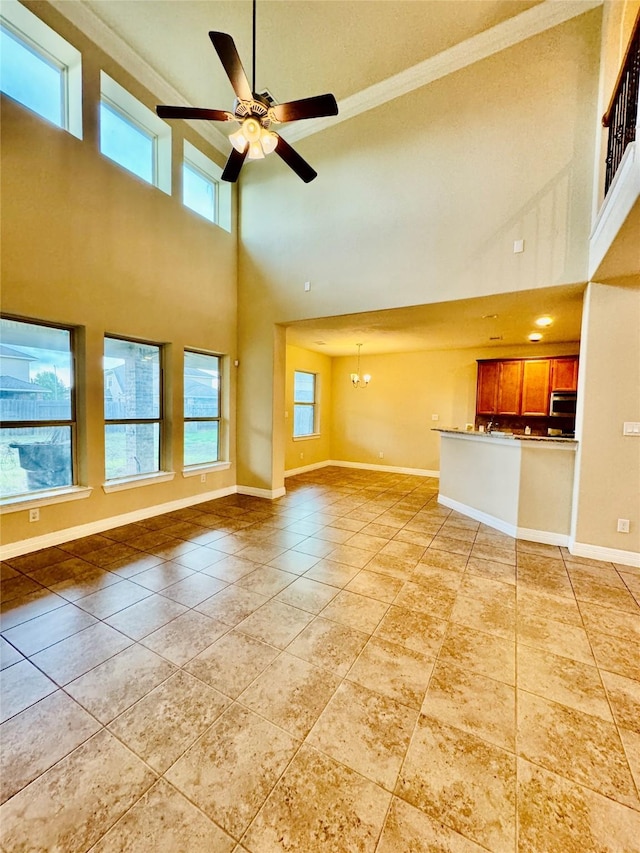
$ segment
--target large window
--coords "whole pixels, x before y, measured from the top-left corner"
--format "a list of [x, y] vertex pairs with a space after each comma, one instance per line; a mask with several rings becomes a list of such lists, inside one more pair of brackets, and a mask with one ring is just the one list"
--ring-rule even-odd
[[0, 322], [0, 493], [3, 499], [69, 486], [74, 483], [73, 462], [73, 446], [75, 429], [73, 337], [72, 330], [4, 318]]
[[160, 346], [110, 337], [105, 339], [104, 358], [105, 457], [106, 461], [106, 479], [110, 480], [154, 473], [160, 471], [162, 406], [161, 381], [161, 351]]
[[317, 430], [316, 398], [317, 390], [317, 379], [316, 374], [307, 372], [294, 371], [294, 414], [293, 437], [301, 437], [315, 434]]
[[184, 364], [184, 466], [201, 465], [217, 462], [220, 457], [220, 375], [221, 357], [192, 351], [185, 351]]
[[3, 0], [0, 9], [0, 89], [3, 93], [57, 126], [67, 130], [82, 138], [81, 99], [81, 57], [78, 51], [25, 7], [14, 0]]
[[171, 193], [171, 146], [170, 127], [139, 101], [102, 71], [101, 73], [100, 132], [100, 150], [102, 154], [145, 181], [158, 187], [167, 193]]

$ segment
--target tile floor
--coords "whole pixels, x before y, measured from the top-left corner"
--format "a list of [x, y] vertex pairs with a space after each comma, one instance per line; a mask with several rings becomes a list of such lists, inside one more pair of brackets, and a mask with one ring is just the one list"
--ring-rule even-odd
[[629, 853], [640, 850], [640, 570], [571, 557], [564, 549], [511, 539], [438, 505], [435, 479], [329, 468], [287, 480], [288, 496], [274, 502], [238, 496], [210, 502], [7, 561], [2, 567], [2, 686], [0, 843], [3, 851], [242, 853], [348, 853], [494, 852], [499, 853]]

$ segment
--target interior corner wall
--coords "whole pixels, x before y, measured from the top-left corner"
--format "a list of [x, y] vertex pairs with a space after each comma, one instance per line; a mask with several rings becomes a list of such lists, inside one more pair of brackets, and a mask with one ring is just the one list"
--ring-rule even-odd
[[[277, 157], [245, 165], [241, 184], [239, 266], [239, 339], [243, 376], [251, 376], [251, 393], [240, 392], [238, 430], [240, 481], [271, 489], [271, 437], [263, 432], [273, 421], [272, 393], [262, 391], [262, 382], [273, 384], [273, 326], [304, 319], [431, 303], [585, 281], [591, 213], [601, 10], [596, 9], [415, 91], [295, 143], [296, 150], [318, 171], [318, 179], [306, 185]], [[513, 240], [525, 240], [525, 253], [513, 255]]]
[[[585, 294], [585, 309], [583, 320], [579, 394], [581, 405], [576, 424], [576, 436], [579, 442], [577, 465], [578, 477], [574, 494], [574, 541], [580, 545], [592, 545], [632, 552], [640, 553], [640, 437], [623, 435], [623, 422], [640, 422], [640, 275], [636, 287], [620, 287], [590, 283]], [[629, 519], [631, 531], [627, 534], [616, 532], [618, 518]]]
[[[326, 355], [290, 345], [286, 349], [285, 402], [281, 431], [284, 436], [286, 450], [285, 457], [285, 470], [290, 471], [309, 466], [325, 463], [332, 459], [331, 453], [332, 437], [334, 425], [332, 397], [333, 389], [332, 377], [334, 359]], [[293, 434], [294, 410], [294, 371], [304, 371], [316, 374], [317, 416], [317, 433], [309, 437], [294, 439]]]
[[[81, 140], [47, 122], [8, 98], [2, 97], [1, 181], [2, 203], [2, 309], [4, 314], [33, 321], [66, 325], [78, 329], [81, 342], [77, 370], [80, 484], [93, 488], [90, 498], [40, 507], [40, 522], [29, 524], [27, 510], [2, 515], [4, 545], [82, 525], [99, 524], [126, 513], [153, 512], [154, 507], [182, 500], [195, 502], [202, 496], [235, 486], [236, 425], [235, 376], [229, 365], [237, 355], [237, 236], [207, 222], [182, 205], [181, 176], [183, 134], [213, 160], [221, 156], [180, 122], [172, 123], [173, 157], [171, 196], [144, 182], [100, 154], [97, 129], [100, 68], [104, 69], [151, 109], [157, 100], [46, 3], [29, 6], [83, 53], [84, 136]], [[174, 480], [105, 495], [102, 485], [105, 476], [102, 365], [105, 333], [166, 345], [165, 369], [169, 372], [167, 410], [178, 418], [167, 430], [166, 460], [176, 472]], [[187, 347], [221, 354], [226, 357], [223, 397], [230, 470], [208, 473], [204, 485], [198, 477], [182, 477], [183, 350]]]

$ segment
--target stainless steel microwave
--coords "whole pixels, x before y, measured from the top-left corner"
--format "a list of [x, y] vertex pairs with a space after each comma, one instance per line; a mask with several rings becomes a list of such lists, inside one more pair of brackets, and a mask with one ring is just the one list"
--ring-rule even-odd
[[575, 416], [576, 412], [576, 407], [577, 393], [574, 391], [560, 391], [551, 391], [549, 414], [552, 416]]

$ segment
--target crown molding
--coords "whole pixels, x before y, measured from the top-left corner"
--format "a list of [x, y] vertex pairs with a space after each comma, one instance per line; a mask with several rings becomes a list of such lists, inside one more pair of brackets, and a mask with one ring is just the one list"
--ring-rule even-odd
[[[596, 8], [602, 4], [604, 0], [543, 0], [543, 2], [422, 62], [340, 101], [338, 115], [301, 122], [290, 128], [285, 128], [282, 134], [288, 141], [295, 141], [319, 132], [409, 93]], [[100, 47], [143, 85], [164, 102], [190, 105], [188, 99], [142, 58], [119, 36], [112, 30], [81, 0], [48, 0], [52, 6]], [[228, 154], [229, 146], [227, 137], [211, 124], [205, 125], [201, 122], [187, 121], [188, 125], [222, 154]]]
[[[51, 6], [68, 20], [103, 50], [162, 102], [170, 104], [190, 105], [188, 99], [131, 48], [128, 43], [107, 26], [82, 0], [49, 0]], [[187, 124], [218, 151], [226, 156], [229, 152], [228, 138], [212, 124], [186, 120]]]
[[340, 123], [418, 89], [508, 48], [602, 5], [604, 0], [545, 0], [539, 4], [426, 60], [340, 101], [338, 116], [316, 119], [297, 124], [290, 132], [284, 132], [288, 141], [295, 141]]

